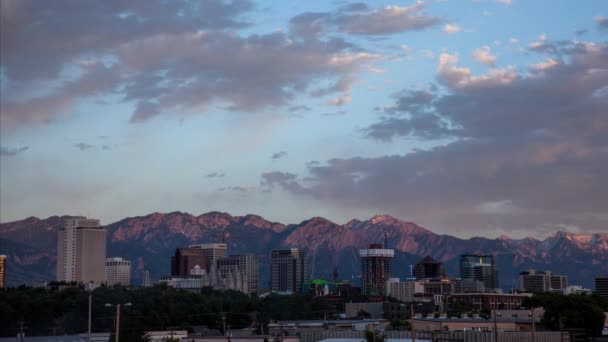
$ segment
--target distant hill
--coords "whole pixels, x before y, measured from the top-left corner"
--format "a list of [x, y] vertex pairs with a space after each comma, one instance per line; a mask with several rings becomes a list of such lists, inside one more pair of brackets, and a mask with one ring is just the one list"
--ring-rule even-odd
[[[144, 216], [127, 218], [108, 225], [108, 256], [119, 256], [132, 260], [134, 285], [139, 283], [144, 269], [148, 269], [154, 281], [170, 272], [170, 258], [176, 247], [205, 242], [217, 242], [225, 235], [230, 253], [254, 253], [260, 256], [260, 279], [262, 288], [267, 286], [269, 255], [272, 248], [299, 247], [307, 253], [314, 277], [332, 278], [334, 267], [339, 271], [339, 278], [358, 282], [360, 266], [357, 250], [373, 242], [382, 242], [386, 232], [389, 246], [397, 251], [393, 269], [397, 276], [404, 277], [408, 274], [409, 266], [427, 255], [445, 263], [449, 275], [458, 277], [458, 259], [460, 254], [468, 252], [482, 252], [495, 254], [500, 272], [500, 285], [506, 289], [518, 286], [518, 273], [526, 269], [548, 270], [569, 276], [569, 283], [593, 288], [593, 277], [598, 274], [608, 274], [608, 234], [590, 234], [586, 235], [558, 232], [544, 240], [499, 238], [491, 239], [477, 237], [462, 239], [447, 235], [438, 235], [413, 223], [402, 221], [386, 215], [377, 215], [366, 221], [352, 220], [343, 226], [317, 216], [298, 224], [287, 225], [266, 220], [257, 215], [233, 216], [226, 213], [212, 212], [197, 216], [180, 212], [155, 213]], [[61, 227], [64, 217], [53, 216], [46, 219], [30, 218], [0, 225], [0, 254], [8, 254], [8, 267], [7, 282], [12, 285], [53, 280], [55, 275], [57, 230]]]

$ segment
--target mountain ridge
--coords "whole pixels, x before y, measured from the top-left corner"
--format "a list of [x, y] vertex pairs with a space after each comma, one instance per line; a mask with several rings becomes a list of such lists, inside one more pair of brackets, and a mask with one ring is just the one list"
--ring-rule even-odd
[[[306, 252], [310, 262], [314, 262], [315, 276], [331, 278], [334, 268], [338, 268], [343, 278], [356, 281], [360, 267], [357, 250], [375, 242], [383, 243], [385, 233], [390, 248], [396, 249], [396, 276], [406, 277], [410, 265], [428, 255], [446, 264], [449, 275], [458, 276], [458, 255], [468, 252], [482, 252], [494, 254], [501, 272], [501, 285], [506, 286], [515, 282], [519, 271], [529, 268], [547, 269], [568, 275], [571, 283], [591, 287], [593, 274], [608, 273], [608, 233], [576, 234], [559, 231], [542, 240], [532, 238], [514, 239], [504, 236], [493, 239], [474, 237], [466, 239], [444, 234], [437, 234], [412, 222], [403, 221], [388, 215], [376, 215], [367, 220], [353, 219], [344, 224], [338, 224], [322, 217], [313, 217], [296, 224], [286, 224], [270, 221], [258, 215], [233, 216], [224, 212], [213, 211], [197, 215], [176, 211], [167, 213], [156, 212], [141, 216], [128, 217], [104, 226], [108, 229], [108, 256], [121, 256], [132, 260], [133, 278], [137, 282], [143, 270], [148, 269], [153, 279], [166, 275], [169, 269], [169, 258], [175, 248], [195, 243], [219, 241], [225, 237], [230, 253], [254, 253], [260, 256], [262, 287], [266, 285], [270, 249], [298, 247]], [[54, 269], [47, 270], [55, 261], [57, 231], [66, 216], [51, 216], [45, 219], [34, 217], [0, 224], [0, 247], [13, 243], [29, 247], [12, 248], [13, 259], [9, 258], [9, 265], [20, 270], [19, 282], [26, 278], [29, 271], [32, 279], [54, 278]], [[45, 269], [34, 263], [24, 263], [23, 260], [37, 260], [34, 256], [44, 254]]]

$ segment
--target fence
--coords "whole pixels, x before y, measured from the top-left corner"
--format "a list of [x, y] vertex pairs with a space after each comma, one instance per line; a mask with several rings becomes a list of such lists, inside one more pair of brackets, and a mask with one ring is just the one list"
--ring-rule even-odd
[[[416, 333], [416, 340], [423, 341], [442, 342], [532, 342], [532, 336], [531, 332], [508, 331], [498, 333], [498, 340], [496, 341], [494, 332], [462, 331], [420, 331]], [[317, 342], [325, 339], [354, 338], [365, 340], [365, 333], [360, 331], [320, 330], [313, 330], [309, 331], [300, 331], [300, 342]], [[566, 342], [570, 341], [569, 332], [544, 332], [536, 332], [534, 342]], [[400, 339], [407, 340], [411, 339], [411, 332], [407, 331], [388, 331], [384, 333], [388, 339]]]

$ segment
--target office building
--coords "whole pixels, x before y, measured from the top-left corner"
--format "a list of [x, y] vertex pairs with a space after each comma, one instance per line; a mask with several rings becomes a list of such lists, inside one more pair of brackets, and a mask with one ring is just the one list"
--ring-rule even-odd
[[483, 282], [478, 280], [472, 279], [452, 279], [452, 283], [454, 287], [454, 293], [471, 293], [486, 292], [486, 290]]
[[203, 244], [190, 245], [190, 248], [198, 249], [202, 251], [202, 254], [204, 258], [204, 265], [199, 266], [203, 267], [208, 274], [213, 275], [215, 274], [217, 265], [217, 261], [218, 259], [227, 257], [227, 245], [224, 243], [207, 243]]
[[422, 283], [424, 290], [424, 294], [439, 295], [445, 295], [457, 292], [456, 291], [455, 284], [451, 279], [447, 278], [441, 278], [437, 279], [427, 279]]
[[401, 281], [397, 278], [391, 278], [387, 283], [387, 290], [386, 295], [395, 299], [401, 302], [412, 302], [415, 294], [424, 292], [424, 288], [423, 281], [415, 281], [413, 280]]
[[142, 286], [145, 287], [150, 287], [151, 285], [149, 272], [148, 270], [144, 270], [142, 276]]
[[108, 286], [119, 285], [127, 286], [130, 285], [131, 266], [131, 262], [129, 260], [125, 260], [119, 257], [112, 257], [106, 259], [105, 267], [106, 275], [106, 283]]
[[90, 282], [97, 283], [105, 282], [106, 240], [106, 229], [100, 227], [99, 220], [82, 217], [70, 217], [65, 220], [63, 228], [58, 231], [57, 252], [57, 281], [86, 283]]
[[177, 277], [182, 276], [188, 276], [190, 272], [195, 266], [206, 267], [206, 263], [205, 252], [203, 249], [189, 247], [191, 248], [177, 248], [174, 255], [171, 259], [171, 276]]
[[563, 291], [568, 285], [568, 281], [566, 276], [553, 274], [549, 271], [536, 271], [532, 269], [531, 270], [520, 272], [520, 290], [534, 293], [538, 293], [552, 291]]
[[217, 260], [217, 273], [221, 283], [227, 289], [232, 289], [241, 291], [249, 294], [258, 293], [259, 273], [259, 262], [257, 256], [249, 254], [245, 254], [241, 255], [231, 255]]
[[608, 275], [606, 276], [597, 276], [595, 279], [595, 291], [601, 296], [607, 299], [608, 299]]
[[431, 257], [427, 256], [416, 264], [413, 270], [413, 274], [416, 279], [438, 278], [442, 278], [446, 277], [446, 273], [444, 265]]
[[471, 279], [483, 282], [486, 291], [493, 290], [499, 288], [498, 276], [498, 272], [493, 255], [463, 254], [460, 259], [460, 275], [462, 280]]
[[361, 261], [361, 290], [363, 295], [372, 296], [384, 296], [386, 291], [385, 287], [387, 282], [392, 276], [392, 262], [394, 255], [394, 250], [392, 249], [383, 248], [381, 244], [371, 244], [368, 249], [359, 250], [359, 253]]
[[304, 253], [295, 248], [284, 250], [274, 250], [271, 254], [271, 284], [270, 282], [271, 291], [276, 292], [301, 292], [302, 286], [303, 283], [308, 281], [308, 267]]
[[0, 255], [0, 289], [6, 287], [6, 264], [7, 260], [6, 255]]

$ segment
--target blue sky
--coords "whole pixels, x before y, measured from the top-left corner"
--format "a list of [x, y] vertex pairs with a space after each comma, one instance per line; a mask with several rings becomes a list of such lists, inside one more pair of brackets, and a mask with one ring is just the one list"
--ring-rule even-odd
[[608, 168], [608, 11], [604, 1], [535, 1], [511, 0], [387, 1], [363, 3], [315, 1], [254, 2], [249, 0], [185, 2], [57, 1], [46, 3], [7, 0], [2, 2], [0, 169], [0, 221], [5, 222], [32, 216], [44, 217], [57, 214], [82, 214], [100, 218], [106, 224], [127, 216], [178, 210], [197, 214], [218, 209], [236, 215], [255, 213], [272, 220], [293, 223], [318, 215], [339, 222], [385, 213], [414, 222], [438, 232], [462, 236], [479, 235], [543, 236], [557, 229], [579, 232], [607, 231], [608, 199], [605, 172]]

